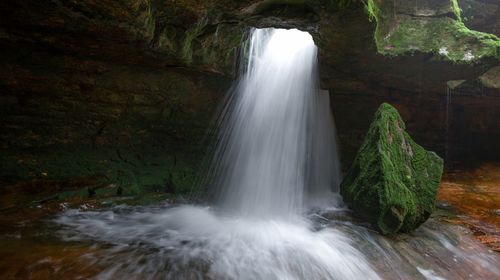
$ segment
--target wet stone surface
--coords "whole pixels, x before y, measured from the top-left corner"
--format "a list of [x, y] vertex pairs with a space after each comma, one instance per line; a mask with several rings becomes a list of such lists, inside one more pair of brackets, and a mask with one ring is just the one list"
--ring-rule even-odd
[[[154, 204], [150, 206], [124, 206], [120, 200], [114, 202], [116, 206], [105, 206], [99, 201], [80, 203], [48, 203], [39, 207], [3, 214], [0, 223], [0, 275], [2, 279], [30, 279], [123, 277], [123, 270], [130, 279], [143, 279], [145, 273], [153, 279], [162, 279], [175, 276], [179, 279], [215, 279], [212, 266], [217, 259], [204, 258], [208, 255], [224, 257], [226, 251], [212, 251], [213, 241], [222, 237], [206, 230], [205, 222], [224, 223], [231, 226], [231, 222], [207, 208], [188, 206], [173, 206], [167, 203]], [[413, 233], [387, 237], [382, 236], [359, 222], [343, 209], [324, 209], [308, 214], [309, 228], [301, 232], [313, 242], [330, 242], [335, 249], [335, 238], [347, 238], [352, 246], [361, 252], [378, 275], [383, 279], [494, 279], [500, 276], [500, 256], [477, 241], [470, 230], [460, 225], [454, 225], [455, 216], [448, 211], [442, 210], [435, 212], [431, 218]], [[174, 209], [180, 210], [190, 208], [200, 211], [194, 217], [203, 216], [203, 220], [188, 220], [189, 216], [180, 215], [179, 224], [174, 227], [163, 219]], [[274, 244], [305, 252], [300, 243], [284, 245], [288, 242], [296, 242], [294, 231], [288, 231], [287, 235], [275, 237]], [[224, 227], [232, 236], [225, 246], [235, 245], [240, 238], [246, 238], [246, 232], [256, 229], [250, 222], [243, 232], [231, 231], [231, 227]], [[207, 235], [183, 234], [182, 240], [174, 237], [187, 228], [192, 228]], [[273, 221], [264, 221], [258, 228], [267, 228], [269, 234], [273, 234]], [[185, 255], [180, 262], [179, 254], [189, 252]], [[242, 254], [243, 262], [248, 255]]]
[[451, 222], [464, 225], [470, 229], [473, 233], [474, 237], [494, 250], [500, 252], [500, 164], [496, 163], [488, 163], [469, 171], [458, 171], [450, 172], [444, 176], [438, 195], [438, 205], [442, 208], [453, 210], [457, 215], [450, 218]]

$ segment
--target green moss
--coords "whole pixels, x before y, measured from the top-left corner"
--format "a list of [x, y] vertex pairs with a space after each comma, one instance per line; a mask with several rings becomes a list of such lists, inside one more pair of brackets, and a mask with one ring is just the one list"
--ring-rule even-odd
[[[186, 150], [181, 147], [171, 147], [166, 143], [161, 147], [156, 147], [152, 142], [141, 146], [125, 147], [96, 147], [81, 145], [77, 147], [68, 146], [64, 147], [60, 146], [54, 149], [46, 149], [42, 151], [14, 151], [9, 154], [3, 152], [1, 163], [3, 167], [0, 173], [0, 178], [13, 178], [13, 199], [23, 198], [23, 204], [27, 205], [33, 202], [49, 199], [62, 201], [75, 198], [85, 199], [90, 198], [103, 198], [121, 196], [141, 197], [150, 194], [165, 194], [176, 196], [192, 193], [202, 163], [203, 151], [195, 149]], [[15, 185], [28, 184], [37, 190], [25, 194], [15, 193], [24, 188]]]
[[199, 24], [194, 27], [186, 31], [184, 39], [182, 45], [181, 49], [181, 53], [182, 57], [186, 64], [191, 64], [193, 59], [193, 42], [200, 33], [203, 27]]
[[443, 168], [443, 161], [436, 154], [427, 151], [413, 141], [405, 131], [405, 125], [395, 108], [387, 104], [382, 104], [377, 112], [363, 143], [353, 163], [341, 185], [341, 192], [345, 200], [356, 213], [367, 220], [383, 234], [392, 234], [400, 231], [407, 232], [413, 230], [426, 220], [433, 211], [435, 199]]
[[462, 11], [458, 3], [458, 0], [450, 0], [452, 9], [457, 19], [457, 20], [462, 21], [461, 15]]
[[457, 19], [449, 17], [421, 17], [406, 15], [399, 15], [395, 14], [387, 8], [379, 6], [375, 0], [368, 0], [365, 5], [368, 16], [371, 21], [375, 21], [376, 27], [374, 36], [376, 45], [379, 53], [390, 56], [404, 55], [416, 52], [433, 53], [438, 57], [444, 60], [448, 60], [458, 63], [472, 63], [486, 57], [492, 57], [500, 60], [500, 39], [494, 35], [468, 29], [461, 20], [461, 10], [458, 4], [457, 0], [450, 0], [451, 7]]
[[226, 24], [219, 24], [214, 27], [215, 31], [211, 34], [200, 39], [201, 49], [195, 50], [194, 54], [198, 63], [212, 68], [216, 65], [218, 69], [222, 69], [226, 71], [226, 73], [232, 73], [235, 69], [231, 69], [235, 64], [237, 52], [242, 44], [244, 32], [244, 28], [242, 25]]
[[384, 28], [384, 24], [389, 21], [388, 20], [384, 20], [384, 16], [379, 7], [375, 2], [374, 0], [367, 0], [364, 5], [366, 13], [368, 14], [368, 18], [370, 22], [375, 22], [374, 40], [379, 51], [380, 53], [380, 47], [379, 38], [384, 38], [381, 35]]
[[377, 6], [374, 2], [374, 0], [368, 0], [365, 5], [365, 9], [369, 17], [370, 21], [377, 21], [377, 17], [380, 12], [378, 7]]
[[392, 31], [383, 38], [379, 37], [377, 41], [379, 52], [388, 55], [397, 55], [411, 53], [416, 51], [420, 52], [433, 53], [445, 60], [450, 60], [455, 62], [468, 63], [473, 62], [485, 57], [494, 57], [500, 60], [500, 40], [495, 35], [469, 30], [462, 22], [447, 18], [433, 18], [429, 19], [413, 18], [407, 18], [396, 25]]

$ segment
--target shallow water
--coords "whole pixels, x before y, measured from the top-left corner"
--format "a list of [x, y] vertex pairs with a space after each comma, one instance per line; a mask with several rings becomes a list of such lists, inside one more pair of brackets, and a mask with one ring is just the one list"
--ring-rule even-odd
[[109, 211], [93, 212], [68, 211], [57, 219], [58, 223], [69, 227], [63, 231], [66, 240], [76, 241], [89, 240], [99, 241], [112, 246], [105, 255], [95, 258], [99, 264], [108, 263], [107, 268], [98, 277], [118, 278], [122, 275], [134, 275], [138, 277], [143, 273], [156, 277], [170, 279], [186, 278], [209, 279], [352, 279], [364, 277], [368, 279], [378, 279], [377, 275], [366, 263], [362, 254], [351, 245], [348, 237], [339, 229], [326, 227], [316, 230], [310, 229], [313, 225], [308, 220], [299, 218], [295, 220], [252, 219], [217, 215], [208, 208], [192, 206], [180, 206], [169, 209], [117, 208]]
[[101, 247], [111, 247], [89, 255], [89, 260], [104, 269], [95, 277], [103, 279], [135, 276], [142, 279], [146, 275], [152, 279], [381, 279], [471, 279], [494, 279], [500, 277], [500, 259], [497, 254], [488, 250], [464, 235], [460, 228], [442, 225], [432, 221], [412, 235], [404, 235], [395, 239], [385, 238], [351, 221], [349, 215], [339, 209], [329, 209], [310, 213], [307, 217], [290, 221], [250, 219], [218, 215], [210, 208], [185, 205], [171, 208], [119, 207], [102, 211], [83, 212], [78, 210], [69, 210], [55, 221], [65, 227], [60, 232], [67, 241], [92, 241], [101, 243]]
[[318, 209], [292, 221], [245, 219], [219, 215], [211, 208], [186, 205], [176, 206], [119, 206], [98, 210], [70, 209], [47, 221], [24, 222], [11, 227], [2, 229], [0, 239], [0, 276], [4, 279], [86, 279], [316, 279], [498, 279], [500, 275], [500, 256], [473, 239], [468, 231], [461, 227], [445, 223], [438, 213], [412, 234], [403, 234], [396, 237], [383, 237], [361, 224], [341, 209]]

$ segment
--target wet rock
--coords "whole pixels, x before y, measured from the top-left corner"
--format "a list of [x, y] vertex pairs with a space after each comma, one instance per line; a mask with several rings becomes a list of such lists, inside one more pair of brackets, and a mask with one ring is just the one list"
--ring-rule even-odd
[[495, 89], [500, 89], [500, 66], [495, 67], [490, 69], [481, 76], [480, 75], [479, 79], [484, 87]]
[[417, 7], [413, 5], [397, 5], [392, 1], [377, 1], [369, 0], [367, 5], [367, 9], [371, 17], [375, 19], [377, 23], [375, 34], [375, 39], [378, 51], [385, 55], [398, 55], [419, 52], [434, 54], [442, 59], [462, 63], [471, 63], [484, 58], [493, 58], [500, 59], [498, 51], [500, 44], [500, 39], [492, 34], [470, 30], [463, 22], [461, 13], [462, 11], [457, 1], [442, 0], [434, 1], [425, 1]]
[[426, 220], [434, 210], [435, 200], [443, 169], [443, 160], [433, 152], [426, 151], [423, 147], [414, 142], [405, 130], [405, 124], [396, 109], [385, 102], [379, 108], [360, 149], [353, 163], [341, 185], [341, 192], [345, 200], [355, 212], [355, 214], [367, 220], [378, 230], [384, 234], [393, 234], [399, 232], [407, 232], [416, 228]]
[[449, 220], [456, 224], [464, 225], [473, 232], [475, 238], [492, 249], [500, 252], [500, 164], [496, 163], [486, 163], [471, 169], [457, 169], [444, 175], [439, 190], [437, 198], [442, 203], [449, 205], [448, 209], [459, 215], [450, 216]]

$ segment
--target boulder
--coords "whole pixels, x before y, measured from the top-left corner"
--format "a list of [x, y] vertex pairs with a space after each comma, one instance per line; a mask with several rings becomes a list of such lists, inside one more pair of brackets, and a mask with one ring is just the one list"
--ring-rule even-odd
[[341, 185], [341, 193], [344, 199], [354, 211], [356, 215], [371, 223], [375, 228], [383, 234], [391, 234], [411, 231], [427, 220], [434, 210], [435, 200], [443, 169], [443, 160], [433, 152], [426, 151], [423, 147], [414, 142], [405, 130], [405, 125], [397, 110], [387, 103], [383, 103], [376, 112], [372, 123], [361, 147], [358, 152], [354, 161]]

